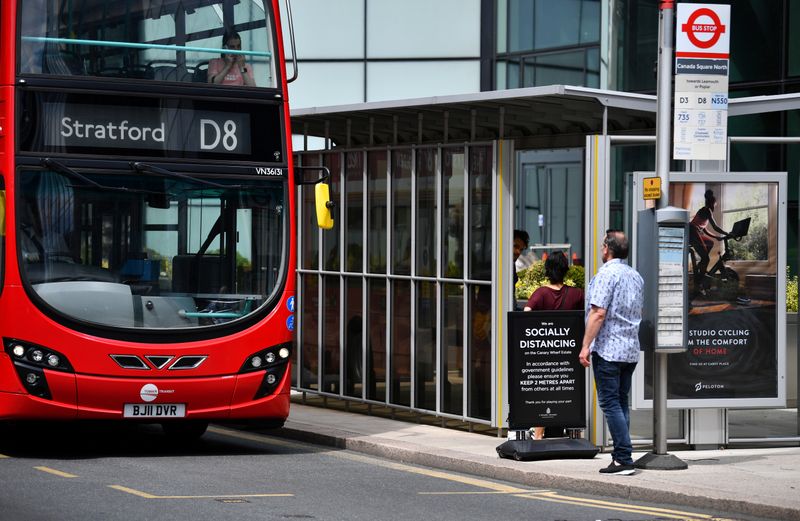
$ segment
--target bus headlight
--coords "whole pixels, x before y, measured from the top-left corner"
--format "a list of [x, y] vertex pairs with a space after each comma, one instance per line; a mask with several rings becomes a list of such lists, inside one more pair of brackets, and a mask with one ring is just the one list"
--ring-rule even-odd
[[17, 339], [3, 338], [4, 349], [7, 354], [11, 355], [15, 370], [22, 385], [28, 393], [39, 398], [52, 399], [46, 376], [46, 371], [73, 372], [72, 366], [64, 355], [50, 348]]
[[244, 373], [267, 369], [287, 364], [291, 354], [292, 343], [285, 343], [272, 346], [261, 350], [255, 353], [250, 354], [245, 360], [239, 371], [240, 373]]

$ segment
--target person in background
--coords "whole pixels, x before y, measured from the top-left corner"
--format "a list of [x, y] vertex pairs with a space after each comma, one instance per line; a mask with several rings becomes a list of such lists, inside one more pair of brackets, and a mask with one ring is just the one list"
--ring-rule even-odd
[[643, 279], [636, 270], [623, 261], [628, 256], [629, 244], [624, 232], [616, 230], [607, 230], [602, 249], [602, 259], [604, 264], [591, 279], [586, 293], [586, 326], [579, 361], [585, 368], [592, 365], [599, 402], [613, 440], [612, 462], [608, 467], [600, 469], [600, 473], [627, 475], [634, 473], [630, 427], [629, 395], [633, 373], [640, 354], [639, 331], [643, 307]]
[[[544, 268], [549, 284], [539, 287], [530, 297], [523, 311], [550, 310], [579, 310], [584, 308], [584, 293], [582, 288], [571, 287], [564, 284], [564, 279], [569, 268], [569, 261], [563, 251], [556, 251], [548, 256], [544, 264]], [[543, 439], [545, 435], [545, 427], [534, 427], [534, 439]]]
[[[513, 258], [515, 265], [522, 253], [529, 247], [529, 235], [525, 230], [515, 229], [513, 236]], [[515, 295], [518, 278], [516, 265], [512, 266], [513, 278], [512, 295]], [[516, 296], [515, 301], [514, 310], [518, 312], [519, 308], [516, 303]]]
[[[208, 82], [215, 84], [256, 86], [253, 74], [252, 67], [246, 63], [245, 56], [241, 54], [222, 54], [221, 58], [214, 59], [209, 62], [208, 71]], [[238, 32], [232, 31], [227, 31], [223, 37], [223, 49], [241, 50], [241, 38]]]

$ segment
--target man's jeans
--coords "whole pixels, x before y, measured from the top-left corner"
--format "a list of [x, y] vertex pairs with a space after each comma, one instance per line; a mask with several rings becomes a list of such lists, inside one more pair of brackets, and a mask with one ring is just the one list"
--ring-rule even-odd
[[629, 394], [631, 387], [632, 375], [637, 363], [615, 362], [610, 362], [603, 359], [598, 354], [592, 352], [592, 364], [599, 404], [603, 412], [614, 443], [613, 459], [619, 463], [625, 465], [633, 464], [630, 431]]

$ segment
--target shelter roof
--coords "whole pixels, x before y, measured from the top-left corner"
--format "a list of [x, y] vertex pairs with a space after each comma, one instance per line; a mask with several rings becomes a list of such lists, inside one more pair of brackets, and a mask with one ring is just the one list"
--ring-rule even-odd
[[292, 128], [295, 134], [330, 138], [337, 145], [352, 146], [441, 142], [452, 142], [601, 133], [621, 133], [652, 134], [655, 128], [656, 96], [559, 85], [458, 95], [375, 102], [359, 104], [305, 108], [291, 111]]

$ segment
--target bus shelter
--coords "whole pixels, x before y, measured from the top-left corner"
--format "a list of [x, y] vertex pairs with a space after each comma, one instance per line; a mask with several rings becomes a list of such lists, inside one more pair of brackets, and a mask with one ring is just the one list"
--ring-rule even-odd
[[[654, 169], [655, 96], [564, 86], [550, 86], [506, 91], [296, 110], [291, 113], [297, 165], [329, 167], [335, 222], [333, 230], [321, 231], [316, 227], [312, 188], [300, 187], [299, 219], [297, 356], [292, 384], [299, 391], [434, 415], [499, 428], [507, 427], [508, 405], [506, 312], [515, 307], [513, 243], [514, 228], [529, 232], [531, 254], [539, 254], [551, 247], [569, 251], [573, 262], [584, 265], [587, 279], [599, 268], [602, 233], [607, 227], [629, 227], [632, 208], [632, 171]], [[607, 441], [600, 410], [589, 395], [589, 434], [599, 446]], [[671, 439], [691, 440], [687, 411], [669, 411], [677, 417]], [[642, 430], [633, 434], [644, 443], [652, 434], [649, 411], [640, 411]]]

